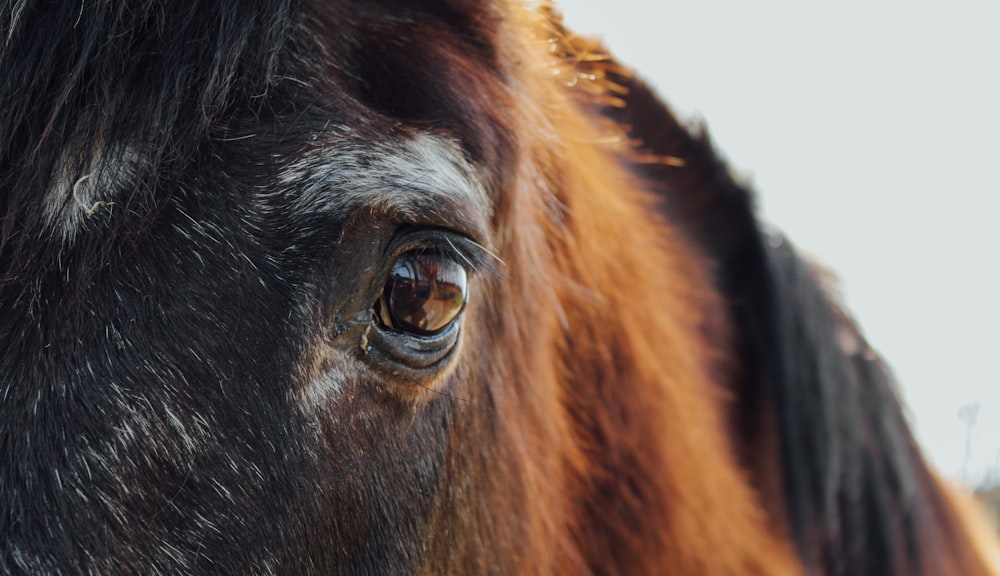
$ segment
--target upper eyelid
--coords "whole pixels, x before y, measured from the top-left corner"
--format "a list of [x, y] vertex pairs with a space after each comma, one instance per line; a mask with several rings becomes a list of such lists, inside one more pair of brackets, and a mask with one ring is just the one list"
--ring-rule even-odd
[[499, 275], [505, 263], [492, 251], [462, 233], [440, 228], [421, 228], [408, 233], [394, 239], [389, 247], [388, 259], [394, 261], [405, 253], [423, 248], [438, 251], [447, 257], [452, 257], [456, 262], [473, 272], [490, 277]]

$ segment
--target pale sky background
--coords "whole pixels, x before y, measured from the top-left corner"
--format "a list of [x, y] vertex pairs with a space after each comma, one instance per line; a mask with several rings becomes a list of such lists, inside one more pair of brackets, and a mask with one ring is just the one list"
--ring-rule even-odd
[[[912, 424], [927, 453], [946, 475], [973, 484], [1000, 466], [1000, 194], [1000, 1], [852, 0], [830, 3], [770, 0], [743, 1], [557, 0], [572, 29], [603, 38], [620, 60], [638, 70], [684, 118], [704, 118], [717, 144], [739, 171], [750, 176], [759, 192], [765, 217], [788, 233], [794, 242], [838, 271], [847, 302], [873, 344], [889, 361], [899, 378]], [[978, 419], [967, 451], [967, 427], [959, 411], [978, 402]]]

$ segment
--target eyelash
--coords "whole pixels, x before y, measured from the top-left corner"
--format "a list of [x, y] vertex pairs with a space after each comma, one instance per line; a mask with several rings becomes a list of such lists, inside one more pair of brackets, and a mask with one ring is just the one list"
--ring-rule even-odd
[[504, 262], [489, 250], [477, 242], [461, 234], [449, 230], [433, 228], [416, 228], [414, 229], [404, 229], [398, 232], [386, 251], [388, 256], [384, 260], [390, 270], [396, 260], [403, 255], [411, 252], [422, 253], [431, 252], [451, 260], [465, 268], [468, 272], [489, 277], [497, 276]]

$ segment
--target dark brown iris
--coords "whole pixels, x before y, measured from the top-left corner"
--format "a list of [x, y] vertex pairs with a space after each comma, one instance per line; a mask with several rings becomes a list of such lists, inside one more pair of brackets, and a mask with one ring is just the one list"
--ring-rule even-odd
[[422, 335], [434, 334], [448, 327], [460, 314], [465, 304], [468, 287], [466, 270], [454, 261], [434, 253], [405, 254], [398, 259], [389, 275], [380, 300], [380, 314], [383, 324], [401, 331]]

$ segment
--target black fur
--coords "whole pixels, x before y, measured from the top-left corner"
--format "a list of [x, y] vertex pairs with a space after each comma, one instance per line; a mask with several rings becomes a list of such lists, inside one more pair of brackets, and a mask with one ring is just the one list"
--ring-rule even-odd
[[[369, 142], [386, 143], [399, 132], [399, 121], [374, 114], [360, 102], [366, 83], [348, 62], [326, 57], [323, 30], [331, 17], [350, 27], [352, 18], [279, 0], [232, 3], [211, 1], [63, 2], [24, 0], [0, 8], [0, 519], [0, 574], [137, 573], [325, 573], [333, 567], [344, 573], [411, 573], [426, 562], [423, 539], [439, 487], [452, 398], [435, 396], [415, 423], [411, 410], [383, 398], [382, 377], [360, 360], [350, 366], [356, 385], [337, 406], [343, 417], [307, 415], [296, 393], [312, 347], [330, 327], [344, 323], [334, 305], [354, 299], [358, 285], [371, 284], [389, 234], [404, 224], [391, 219], [346, 231], [345, 218], [294, 204], [299, 189], [281, 189], [277, 173], [308, 151], [314, 140], [347, 126]], [[99, 183], [97, 195], [118, 191], [108, 202], [77, 207], [74, 191], [86, 178]], [[343, 355], [357, 354], [360, 332], [333, 341]], [[62, 208], [87, 212], [68, 234]], [[351, 257], [352, 274], [332, 279]], [[357, 39], [357, 31], [344, 30], [342, 38]]]
[[[146, 183], [154, 187], [163, 163], [180, 170], [208, 131], [224, 129], [234, 101], [264, 104], [292, 20], [290, 2], [261, 0], [235, 4], [196, 0], [185, 4], [150, 0], [134, 2], [54, 2], [43, 0], [17, 0], [0, 9], [0, 68], [4, 80], [0, 99], [0, 214], [0, 248], [10, 243], [15, 235], [42, 225], [30, 208], [38, 202], [37, 193], [49, 184], [48, 177], [68, 142], [77, 150], [76, 159], [82, 166], [110, 142], [128, 142], [145, 161]], [[24, 242], [38, 241], [34, 238], [20, 238]]]
[[[263, 105], [291, 18], [288, 3], [148, 2], [59, 2], [26, 0], [6, 4], [0, 13], [0, 346], [0, 547], [0, 574], [236, 572], [304, 559], [283, 556], [289, 538], [308, 543], [308, 536], [287, 528], [301, 480], [287, 466], [260, 466], [261, 461], [291, 463], [303, 458], [290, 430], [297, 424], [278, 381], [292, 368], [294, 349], [274, 348], [265, 334], [293, 343], [298, 329], [281, 309], [290, 309], [295, 283], [291, 277], [264, 287], [260, 278], [281, 278], [274, 253], [239, 211], [241, 159], [233, 145], [222, 162], [203, 136], [225, 131], [230, 118], [257, 114], [233, 102]], [[108, 166], [129, 160], [117, 146], [130, 146], [139, 169], [110, 177], [123, 179], [124, 192], [83, 221], [71, 242], [58, 239], [60, 222], [50, 223], [43, 214], [46, 195], [68, 150], [71, 183], [82, 177], [95, 156]], [[245, 355], [241, 361], [220, 351], [237, 341]], [[219, 556], [226, 548], [243, 550], [240, 555]], [[244, 316], [232, 301], [256, 312]], [[268, 166], [257, 166], [258, 177], [267, 176]], [[63, 202], [74, 202], [67, 188]], [[198, 194], [211, 185], [215, 194]]]

